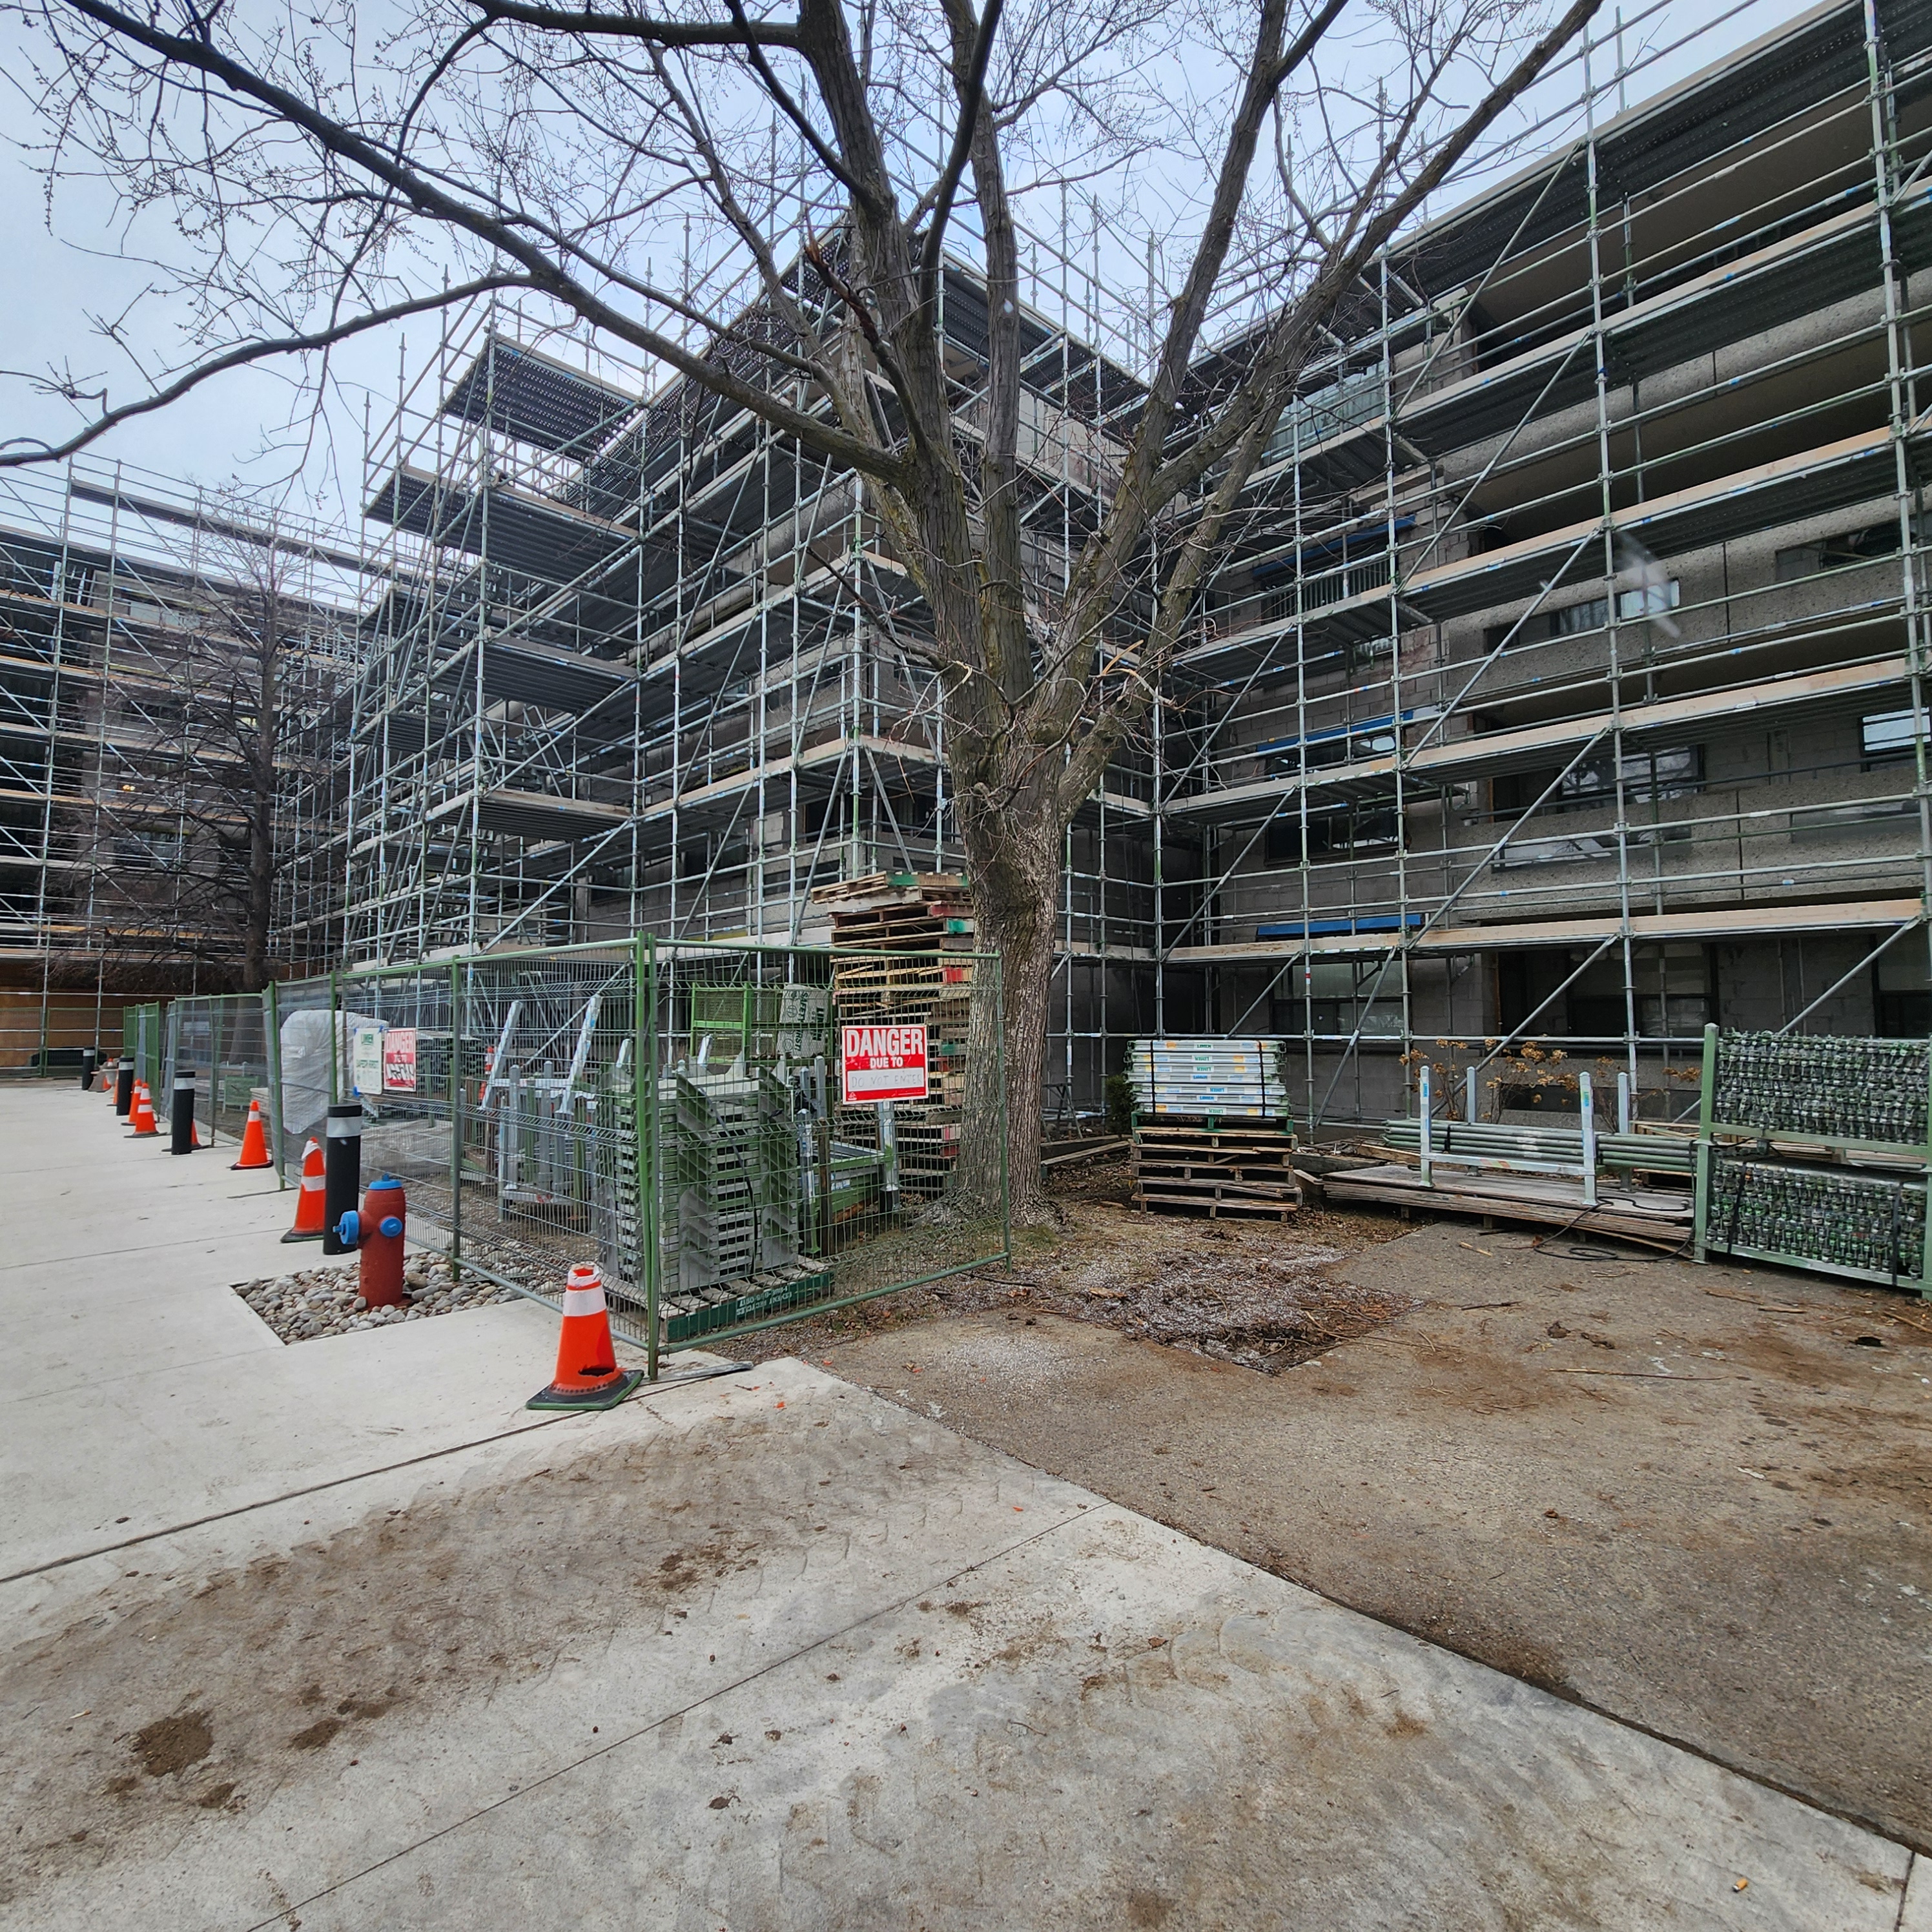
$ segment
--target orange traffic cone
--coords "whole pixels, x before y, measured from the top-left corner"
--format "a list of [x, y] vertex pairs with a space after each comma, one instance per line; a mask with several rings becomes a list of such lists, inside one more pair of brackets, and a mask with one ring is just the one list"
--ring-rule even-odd
[[152, 1101], [145, 1083], [136, 1082], [131, 1112], [132, 1137], [147, 1137], [157, 1136], [159, 1130]]
[[252, 1099], [242, 1142], [239, 1157], [232, 1166], [232, 1170], [250, 1170], [270, 1168], [273, 1164], [268, 1150], [259, 1102]]
[[284, 1244], [322, 1238], [325, 1228], [325, 1160], [320, 1143], [310, 1137], [304, 1148], [295, 1220], [291, 1229], [280, 1238]]
[[626, 1398], [644, 1378], [642, 1370], [620, 1371], [616, 1366], [601, 1275], [595, 1264], [580, 1264], [570, 1269], [563, 1297], [563, 1315], [555, 1382], [530, 1400], [526, 1408], [544, 1410], [602, 1410], [614, 1407]]

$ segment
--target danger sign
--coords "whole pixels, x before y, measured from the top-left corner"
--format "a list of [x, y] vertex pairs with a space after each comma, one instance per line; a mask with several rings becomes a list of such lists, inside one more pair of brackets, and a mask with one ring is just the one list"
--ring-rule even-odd
[[417, 1042], [415, 1028], [390, 1028], [383, 1036], [382, 1050], [382, 1084], [384, 1092], [414, 1092], [416, 1089]]
[[902, 1100], [924, 1100], [928, 1096], [928, 1029], [924, 1024], [849, 1025], [842, 1027], [842, 1098], [847, 1104]]

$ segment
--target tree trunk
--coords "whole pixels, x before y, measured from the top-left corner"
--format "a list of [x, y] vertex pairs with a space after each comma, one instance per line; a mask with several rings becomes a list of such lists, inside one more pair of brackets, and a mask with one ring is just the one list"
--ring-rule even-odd
[[1018, 1224], [1036, 1222], [1050, 1216], [1040, 1172], [1042, 1083], [1064, 832], [1046, 785], [1028, 786], [1001, 811], [975, 809], [962, 797], [959, 821], [968, 863], [979, 952], [998, 955], [999, 971], [976, 976], [967, 1074], [965, 1121], [959, 1163], [960, 1200], [967, 1211], [990, 1214], [999, 1210], [1002, 1150], [1013, 1219]]

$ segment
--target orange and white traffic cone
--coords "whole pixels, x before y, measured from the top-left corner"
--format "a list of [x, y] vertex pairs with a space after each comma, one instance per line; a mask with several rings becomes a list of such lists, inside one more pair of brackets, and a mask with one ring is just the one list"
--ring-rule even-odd
[[267, 1144], [260, 1102], [252, 1100], [242, 1142], [239, 1157], [232, 1166], [232, 1170], [250, 1170], [267, 1168], [273, 1165]]
[[304, 1148], [295, 1220], [291, 1229], [280, 1238], [284, 1244], [322, 1238], [325, 1228], [325, 1158], [320, 1143], [311, 1137]]
[[621, 1370], [616, 1367], [601, 1274], [594, 1264], [573, 1265], [567, 1277], [556, 1371], [554, 1382], [530, 1400], [526, 1408], [542, 1410], [602, 1410], [614, 1407], [625, 1400], [644, 1378], [642, 1370]]
[[131, 1137], [150, 1137], [158, 1136], [158, 1124], [146, 1083], [136, 1082], [134, 1103], [130, 1110], [132, 1130]]

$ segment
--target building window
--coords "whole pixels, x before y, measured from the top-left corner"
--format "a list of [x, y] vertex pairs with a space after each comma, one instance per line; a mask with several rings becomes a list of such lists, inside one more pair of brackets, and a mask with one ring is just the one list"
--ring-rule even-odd
[[1303, 857], [1302, 830], [1299, 817], [1280, 817], [1269, 820], [1264, 834], [1264, 864], [1270, 866], [1298, 866]]
[[1899, 553], [1900, 531], [1898, 518], [1893, 518], [1862, 529], [1779, 550], [1774, 555], [1774, 576], [1780, 584], [1800, 581], [1822, 573], [1852, 567]]
[[[1534, 614], [1517, 624], [1492, 626], [1486, 634], [1486, 648], [1492, 651], [1504, 644], [1512, 650], [1565, 638], [1585, 634], [1603, 630], [1609, 622], [1610, 598], [1606, 595], [1558, 609]], [[1681, 589], [1678, 580], [1671, 579], [1624, 590], [1617, 593], [1617, 615], [1621, 624], [1666, 614], [1679, 607]]]
[[1929, 973], [1924, 938], [1907, 938], [1882, 955], [1874, 964], [1874, 1005], [1876, 1031], [1881, 1037], [1924, 1039], [1932, 1034], [1932, 973]]
[[[1632, 949], [1630, 1000], [1640, 1038], [1698, 1039], [1714, 1016], [1708, 950], [1691, 942], [1640, 945]], [[1620, 949], [1614, 949], [1582, 971], [1568, 993], [1568, 1031], [1574, 1039], [1622, 1039], [1630, 1016], [1625, 998], [1623, 961]]]
[[1628, 802], [1649, 802], [1692, 795], [1702, 789], [1703, 779], [1702, 747], [1687, 746], [1626, 752], [1619, 763], [1606, 752], [1583, 758], [1559, 779], [1555, 803], [1580, 808], [1614, 799], [1620, 776], [1624, 797]]
[[1913, 756], [1916, 734], [1914, 712], [1908, 710], [1866, 716], [1861, 719], [1861, 748], [1864, 767], [1867, 770], [1910, 760]]
[[1306, 852], [1310, 860], [1342, 860], [1392, 848], [1399, 841], [1400, 817], [1391, 802], [1370, 801], [1360, 805], [1310, 812], [1306, 830]]
[[1390, 965], [1385, 972], [1380, 961], [1316, 960], [1292, 967], [1280, 983], [1286, 989], [1270, 999], [1270, 1030], [1277, 1034], [1347, 1039], [1359, 1030], [1364, 1037], [1400, 1036], [1402, 1006], [1402, 973], [1399, 965]]

